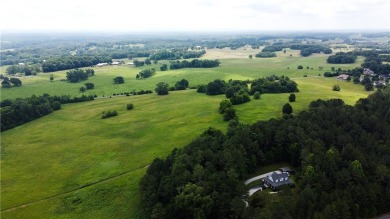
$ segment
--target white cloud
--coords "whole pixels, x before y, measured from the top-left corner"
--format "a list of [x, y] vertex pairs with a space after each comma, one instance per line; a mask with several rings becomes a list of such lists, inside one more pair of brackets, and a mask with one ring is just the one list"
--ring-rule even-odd
[[88, 0], [10, 0], [2, 2], [2, 12], [0, 16], [0, 28], [5, 29], [28, 30], [97, 30], [146, 31], [192, 30], [196, 31], [241, 30], [295, 30], [348, 29], [372, 29], [376, 28], [390, 30], [390, 1], [382, 0], [276, 0], [271, 1], [265, 0], [197, 0], [188, 1], [176, 0], [162, 0], [136, 1], [120, 0], [109, 2], [103, 2]]

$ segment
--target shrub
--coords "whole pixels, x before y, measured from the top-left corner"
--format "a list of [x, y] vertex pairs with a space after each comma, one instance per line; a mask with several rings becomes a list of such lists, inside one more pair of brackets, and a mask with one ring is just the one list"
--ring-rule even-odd
[[295, 102], [296, 100], [296, 95], [294, 94], [290, 94], [289, 98], [289, 102]]
[[226, 109], [231, 107], [232, 105], [232, 103], [230, 101], [226, 100], [222, 100], [220, 103], [219, 111], [221, 114], [224, 113]]
[[303, 66], [302, 65], [298, 65], [297, 69], [303, 69]]
[[115, 85], [116, 84], [123, 84], [124, 82], [124, 78], [120, 76], [119, 76], [117, 78], [116, 76], [113, 80]]
[[129, 104], [127, 104], [127, 110], [132, 110], [134, 107], [135, 106], [131, 103]]
[[232, 119], [235, 119], [236, 118], [236, 114], [234, 109], [231, 107], [227, 108], [226, 108], [223, 114], [224, 121], [228, 121]]
[[117, 111], [109, 111], [105, 112], [102, 112], [102, 117], [101, 118], [103, 119], [116, 116], [118, 115]]
[[226, 98], [230, 98], [234, 96], [235, 92], [234, 88], [231, 87], [227, 89], [226, 92]]
[[94, 84], [92, 83], [86, 83], [84, 84], [87, 90], [88, 89], [93, 89], [94, 88]]
[[335, 91], [340, 91], [341, 89], [339, 85], [334, 85], [332, 90]]
[[254, 99], [260, 99], [260, 95], [261, 95], [259, 91], [256, 91], [254, 94]]
[[250, 101], [250, 98], [248, 94], [245, 94], [241, 95], [234, 95], [234, 96], [230, 98], [230, 103], [231, 101], [232, 105], [236, 105], [248, 102]]
[[80, 92], [83, 92], [87, 89], [83, 86], [79, 88]]
[[206, 93], [207, 87], [206, 85], [199, 85], [197, 89], [197, 92], [200, 93]]
[[164, 65], [160, 66], [160, 70], [162, 71], [166, 71], [168, 68], [167, 64], [162, 64]]

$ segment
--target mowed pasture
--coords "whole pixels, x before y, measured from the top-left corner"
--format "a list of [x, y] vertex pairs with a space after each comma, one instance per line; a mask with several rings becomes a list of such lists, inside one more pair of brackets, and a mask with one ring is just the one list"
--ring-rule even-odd
[[[137, 96], [104, 98], [88, 102], [63, 105], [63, 109], [39, 119], [2, 133], [1, 162], [1, 218], [143, 218], [138, 186], [139, 181], [154, 158], [167, 156], [174, 148], [183, 147], [210, 126], [225, 131], [227, 126], [218, 111], [220, 101], [226, 99], [224, 95], [212, 96], [197, 93], [196, 90], [170, 92], [166, 97], [153, 94]], [[319, 99], [342, 98], [347, 104], [353, 104], [359, 99], [368, 95], [363, 86], [318, 76], [332, 66], [339, 67], [339, 65], [327, 65], [325, 55], [316, 55], [305, 58], [284, 56], [269, 59], [241, 58], [221, 59], [221, 67], [210, 69], [184, 69], [160, 72], [148, 79], [136, 80], [135, 76], [142, 68], [123, 66], [109, 66], [95, 69], [96, 75], [87, 81], [95, 84], [96, 89], [85, 93], [109, 96], [113, 93], [144, 89], [154, 89], [156, 83], [163, 81], [172, 85], [177, 81], [184, 78], [190, 81], [190, 85], [204, 84], [215, 79], [250, 79], [275, 74], [289, 76], [299, 84], [300, 91], [297, 95], [297, 101], [292, 104], [295, 113], [305, 109], [310, 101]], [[23, 79], [24, 84], [21, 88], [2, 89], [2, 99], [9, 98], [24, 97], [39, 93], [80, 95], [78, 88], [85, 82], [73, 84], [58, 81], [49, 82], [49, 74], [42, 73], [35, 77]], [[258, 120], [282, 117], [281, 109], [284, 103], [288, 103], [288, 94], [263, 94], [260, 100], [253, 100], [248, 103], [234, 107], [241, 122], [250, 124]], [[101, 113], [108, 110], [118, 110], [119, 116], [101, 120]], [[125, 85], [112, 85], [112, 78], [119, 75], [125, 76]], [[56, 79], [65, 78], [65, 71], [53, 73]], [[332, 91], [333, 84], [339, 84], [342, 89], [338, 92]], [[126, 111], [126, 103], [134, 103], [134, 110]], [[352, 65], [341, 65], [343, 69], [359, 66], [360, 62]], [[296, 70], [297, 65], [305, 65], [305, 70]], [[318, 70], [318, 66], [324, 66], [324, 71]]]

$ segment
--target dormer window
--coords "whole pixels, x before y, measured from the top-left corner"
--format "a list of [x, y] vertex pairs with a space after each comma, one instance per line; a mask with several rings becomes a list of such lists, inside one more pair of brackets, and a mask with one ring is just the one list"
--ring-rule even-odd
[[276, 182], [278, 182], [278, 179], [276, 179]]
[[287, 180], [289, 178], [287, 177], [284, 179]]

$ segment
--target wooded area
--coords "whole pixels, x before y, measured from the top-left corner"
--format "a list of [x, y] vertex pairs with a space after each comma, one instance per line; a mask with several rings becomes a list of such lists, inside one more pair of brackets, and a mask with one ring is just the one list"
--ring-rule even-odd
[[[390, 163], [390, 108], [390, 89], [383, 89], [376, 92], [365, 99], [361, 99], [354, 107], [346, 105], [341, 99], [321, 100], [312, 102], [309, 109], [294, 116], [286, 116], [282, 119], [272, 119], [268, 121], [260, 121], [252, 125], [241, 124], [236, 120], [230, 120], [226, 135], [217, 130], [209, 129], [183, 149], [176, 149], [165, 159], [156, 158], [148, 169], [141, 182], [142, 197], [144, 208], [151, 218], [226, 218], [230, 217], [241, 218], [252, 218], [256, 215], [261, 217], [284, 218], [346, 218], [371, 217], [387, 211], [390, 207], [390, 171], [387, 167]], [[298, 191], [295, 195], [285, 188], [272, 205], [265, 205], [245, 207], [242, 197], [245, 192], [243, 180], [257, 168], [274, 162], [287, 162], [297, 168], [296, 182]], [[267, 198], [264, 202], [271, 201]]]

